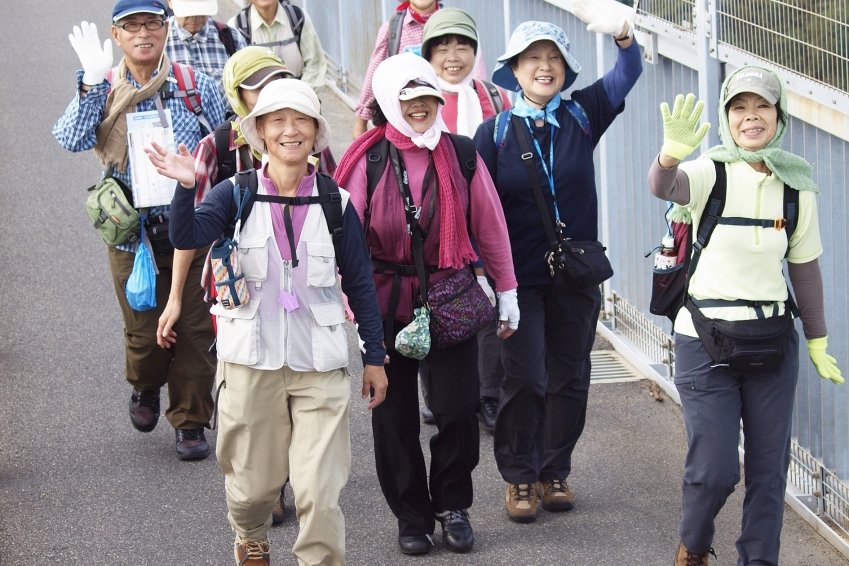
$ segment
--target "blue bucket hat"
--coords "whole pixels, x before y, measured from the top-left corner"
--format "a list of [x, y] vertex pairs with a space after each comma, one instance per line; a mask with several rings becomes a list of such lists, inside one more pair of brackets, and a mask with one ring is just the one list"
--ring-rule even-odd
[[169, 14], [168, 8], [165, 2], [160, 0], [118, 0], [113, 8], [112, 21], [116, 22], [130, 15], [141, 13], [148, 13], [165, 16]]
[[564, 31], [559, 27], [548, 22], [528, 21], [519, 25], [512, 34], [505, 53], [498, 58], [492, 77], [492, 82], [510, 91], [517, 91], [521, 90], [509, 62], [536, 41], [547, 40], [551, 41], [557, 46], [563, 57], [566, 64], [566, 75], [561, 91], [565, 90], [573, 84], [578, 74], [581, 70], [581, 66], [570, 52], [570, 43]]

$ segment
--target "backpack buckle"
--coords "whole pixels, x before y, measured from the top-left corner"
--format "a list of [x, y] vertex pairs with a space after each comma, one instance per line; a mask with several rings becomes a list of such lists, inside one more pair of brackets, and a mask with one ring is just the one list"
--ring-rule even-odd
[[778, 219], [774, 219], [774, 228], [779, 231], [784, 229], [786, 227], [787, 223], [786, 219], [782, 218]]

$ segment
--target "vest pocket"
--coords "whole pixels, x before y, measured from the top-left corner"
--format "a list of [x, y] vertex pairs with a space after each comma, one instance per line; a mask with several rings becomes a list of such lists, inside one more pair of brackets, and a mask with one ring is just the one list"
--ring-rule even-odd
[[218, 360], [250, 366], [258, 364], [260, 357], [260, 318], [258, 314], [259, 305], [261, 301], [259, 297], [254, 297], [249, 303], [234, 309], [225, 309], [219, 304], [214, 305], [211, 310], [212, 314], [216, 316], [217, 326], [216, 346]]
[[264, 281], [267, 279], [268, 259], [268, 236], [260, 237], [246, 237], [240, 238], [238, 245], [239, 251], [239, 259], [242, 270], [246, 280], [251, 281]]
[[335, 252], [332, 244], [319, 241], [306, 241], [308, 257], [307, 284], [311, 287], [329, 287], [336, 284], [336, 273]]
[[339, 301], [309, 305], [315, 322], [312, 331], [312, 339], [313, 359], [316, 371], [328, 371], [346, 367], [349, 361], [348, 357], [347, 334], [343, 324], [346, 320], [343, 304]]

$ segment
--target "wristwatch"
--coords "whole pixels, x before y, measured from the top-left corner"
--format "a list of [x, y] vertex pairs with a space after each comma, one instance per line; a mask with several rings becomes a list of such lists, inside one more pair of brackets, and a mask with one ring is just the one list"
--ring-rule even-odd
[[629, 22], [627, 25], [627, 32], [623, 35], [618, 37], [614, 37], [615, 42], [620, 42], [625, 41], [633, 37], [633, 27]]

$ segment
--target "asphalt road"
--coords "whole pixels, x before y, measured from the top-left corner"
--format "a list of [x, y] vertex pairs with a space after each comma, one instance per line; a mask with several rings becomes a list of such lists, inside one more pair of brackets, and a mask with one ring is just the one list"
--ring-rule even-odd
[[[6, 312], [0, 324], [0, 565], [232, 565], [231, 533], [227, 523], [222, 477], [214, 457], [200, 462], [181, 462], [174, 456], [174, 434], [164, 417], [155, 431], [144, 435], [131, 428], [127, 415], [128, 386], [124, 380], [121, 321], [107, 269], [105, 249], [83, 213], [84, 189], [95, 182], [100, 172], [93, 153], [72, 154], [61, 149], [51, 137], [51, 128], [73, 95], [77, 59], [66, 38], [71, 26], [84, 18], [97, 22], [102, 38], [108, 29], [111, 0], [77, 2], [36, 1], [7, 3], [0, 36], [0, 97], [5, 134], [0, 155], [0, 285]], [[466, 556], [446, 552], [437, 533], [435, 551], [426, 557], [408, 558], [397, 552], [395, 522], [381, 495], [374, 471], [369, 417], [355, 380], [352, 407], [353, 472], [342, 499], [346, 515], [348, 563], [355, 566], [411, 564], [454, 565], [658, 565], [672, 563], [680, 504], [679, 486], [686, 443], [679, 408], [669, 401], [658, 403], [647, 393], [647, 381], [592, 385], [586, 433], [577, 448], [571, 484], [578, 497], [576, 510], [563, 514], [542, 513], [536, 524], [520, 525], [506, 520], [503, 510], [504, 485], [493, 462], [491, 437], [482, 434], [481, 461], [475, 473], [476, 503], [470, 511], [476, 534], [476, 549]], [[793, 513], [787, 511], [781, 563], [797, 566], [826, 566], [847, 562]], [[734, 564], [742, 487], [718, 517], [716, 547], [720, 565]], [[293, 564], [290, 551], [297, 529], [289, 493], [286, 523], [270, 532], [275, 564]], [[338, 158], [349, 140], [351, 114], [327, 92], [321, 95], [336, 134], [333, 146]], [[423, 446], [433, 428], [423, 427]]]

